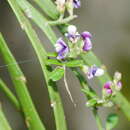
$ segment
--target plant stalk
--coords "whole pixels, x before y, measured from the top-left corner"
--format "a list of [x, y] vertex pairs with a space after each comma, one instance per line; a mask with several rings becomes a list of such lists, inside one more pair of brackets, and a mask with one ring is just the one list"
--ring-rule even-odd
[[[33, 29], [27, 18], [25, 17], [23, 13], [20, 9], [17, 3], [19, 1], [15, 2], [15, 0], [9, 0], [12, 2], [9, 2], [17, 18], [21, 25], [24, 25], [24, 30], [26, 33], [28, 37], [31, 42], [30, 42], [34, 49], [36, 53], [39, 60], [40, 64], [42, 68], [43, 73], [45, 77], [46, 82], [49, 94], [50, 100], [50, 105], [53, 106], [54, 116], [55, 116], [56, 128], [58, 130], [67, 130], [67, 128], [65, 118], [64, 112], [60, 96], [55, 82], [49, 80], [49, 73], [51, 70], [52, 69], [48, 66], [46, 66], [47, 62], [47, 54], [42, 45], [42, 44], [39, 39], [36, 33]], [[47, 29], [46, 32], [48, 32], [49, 31], [47, 26], [45, 25], [43, 26]], [[50, 38], [53, 38], [52, 40], [55, 38], [51, 35]], [[20, 2], [24, 2], [23, 0], [19, 0]], [[29, 7], [30, 10], [33, 7]], [[27, 5], [24, 3], [23, 3], [23, 5]]]

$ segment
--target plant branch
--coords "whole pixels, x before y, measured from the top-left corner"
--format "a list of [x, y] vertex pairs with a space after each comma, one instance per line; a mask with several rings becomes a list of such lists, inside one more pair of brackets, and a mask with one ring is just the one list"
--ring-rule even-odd
[[7, 86], [3, 81], [4, 80], [0, 79], [0, 89], [8, 98], [14, 105], [17, 109], [17, 110], [21, 110], [21, 106], [20, 106], [19, 102], [16, 97]]
[[[12, 66], [8, 66], [8, 70], [10, 74], [12, 80], [14, 84], [16, 92], [17, 95], [21, 106], [24, 113], [26, 122], [29, 129], [32, 130], [38, 129], [39, 130], [45, 130], [44, 126], [43, 125], [35, 108], [28, 91], [27, 89], [25, 76], [23, 74], [19, 66], [17, 65], [19, 64], [16, 64]], [[13, 62], [13, 63], [17, 63], [15, 59], [8, 48], [8, 46], [6, 44], [5, 40], [3, 38], [2, 34], [0, 34], [0, 53], [1, 53], [6, 64], [9, 64]], [[11, 4], [13, 4], [12, 2]]]
[[2, 110], [1, 105], [0, 108], [0, 130], [12, 130], [12, 129], [9, 124]]
[[77, 15], [72, 15], [74, 16], [70, 16], [66, 18], [55, 20], [57, 21], [49, 21], [46, 23], [52, 26], [54, 26], [67, 23], [71, 21], [76, 18], [77, 18]]
[[[28, 37], [31, 42], [31, 44], [33, 47], [36, 53], [43, 71], [47, 85], [48, 90], [50, 98], [51, 102], [50, 100], [51, 105], [53, 108], [56, 124], [57, 130], [67, 130], [66, 123], [65, 119], [64, 112], [62, 104], [59, 93], [57, 88], [56, 83], [50, 80], [49, 79], [49, 72], [52, 71], [51, 68], [46, 66], [47, 62], [47, 54], [43, 47], [42, 48], [42, 44], [39, 39], [36, 33], [33, 29], [31, 25], [20, 9], [16, 2], [13, 1], [15, 0], [11, 0], [11, 2], [10, 4], [14, 12], [17, 17], [17, 18], [21, 25], [24, 25], [24, 29]], [[25, 4], [23, 0], [17, 0], [24, 3], [23, 4], [22, 6], [26, 5], [27, 3]], [[48, 32], [49, 31], [47, 26], [44, 25], [45, 29], [46, 27], [46, 32]], [[54, 37], [50, 36], [50, 38], [54, 39]], [[33, 7], [29, 7], [30, 10]], [[26, 7], [28, 6], [24, 6]], [[37, 17], [38, 19], [38, 16]]]

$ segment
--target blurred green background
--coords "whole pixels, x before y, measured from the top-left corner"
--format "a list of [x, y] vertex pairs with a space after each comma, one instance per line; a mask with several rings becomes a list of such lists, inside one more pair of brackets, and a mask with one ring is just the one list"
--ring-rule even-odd
[[[82, 4], [82, 8], [74, 12], [79, 15], [78, 19], [77, 19], [71, 23], [76, 25], [80, 33], [81, 32], [87, 30], [93, 34], [93, 39], [92, 41], [94, 46], [93, 50], [96, 54], [102, 61], [107, 67], [110, 74], [113, 75], [114, 72], [118, 70], [123, 74], [123, 88], [122, 92], [126, 95], [127, 99], [130, 100], [130, 85], [129, 81], [130, 75], [130, 28], [130, 0], [81, 0]], [[63, 81], [59, 81], [58, 85], [63, 101], [65, 112], [69, 130], [97, 130], [96, 124], [93, 116], [90, 109], [85, 107], [85, 96], [81, 93], [79, 83], [70, 71], [68, 70], [67, 76], [70, 89], [74, 99], [77, 104], [76, 109], [71, 102], [67, 93], [64, 86]], [[6, 1], [7, 0], [0, 0], [0, 32], [2, 32], [12, 52], [18, 61], [26, 60], [31, 59], [36, 59], [34, 51], [29, 43], [27, 37], [20, 27], [17, 21], [15, 16]], [[55, 130], [54, 119], [51, 107], [50, 107], [47, 89], [44, 83], [43, 77], [40, 66], [37, 60], [32, 60], [31, 62], [24, 64], [20, 65], [23, 71], [27, 78], [28, 82], [28, 88], [30, 92], [38, 111], [42, 119], [45, 123], [47, 127], [47, 130]], [[0, 91], [0, 103], [1, 101], [5, 113], [13, 129], [14, 130], [26, 130], [25, 123], [20, 115], [10, 103], [4, 95]], [[114, 130], [130, 130], [130, 124], [127, 120], [126, 117], [115, 108], [103, 108], [99, 110], [104, 124], [105, 126], [105, 120], [107, 115], [110, 111], [114, 111], [118, 113], [120, 117], [119, 124]], [[4, 64], [1, 57], [0, 58], [0, 75], [8, 85], [13, 92], [13, 86], [7, 71], [7, 67], [1, 67]], [[49, 42], [41, 31], [35, 26], [34, 26], [38, 34], [44, 45], [48, 51], [53, 51], [54, 48], [51, 47]], [[97, 84], [97, 80], [92, 84], [96, 90], [100, 93], [101, 89]], [[61, 36], [56, 29], [55, 29], [57, 36]]]

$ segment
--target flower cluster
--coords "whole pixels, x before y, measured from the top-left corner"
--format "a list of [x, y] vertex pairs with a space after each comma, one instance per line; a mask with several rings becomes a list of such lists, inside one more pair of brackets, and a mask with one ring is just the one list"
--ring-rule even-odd
[[[56, 58], [62, 62], [62, 60], [66, 60], [67, 61], [69, 57], [69, 61], [72, 57], [74, 59], [82, 53], [84, 53], [90, 51], [92, 48], [92, 44], [91, 40], [92, 38], [92, 34], [89, 32], [85, 31], [81, 33], [78, 32], [76, 26], [72, 25], [70, 25], [69, 27], [68, 25], [67, 31], [65, 34], [66, 39], [67, 37], [67, 43], [69, 44], [66, 44], [62, 38], [59, 38], [56, 43], [55, 45], [55, 49], [57, 53], [57, 57]], [[87, 102], [87, 106], [91, 106], [90, 104], [94, 102], [94, 105], [97, 106], [111, 107], [113, 104], [112, 100], [111, 102], [112, 97], [116, 95], [121, 89], [122, 88], [121, 77], [121, 73], [117, 72], [114, 75], [114, 76], [112, 81], [108, 81], [103, 85], [102, 92], [102, 98], [99, 98], [97, 95], [93, 97], [90, 97], [93, 99], [91, 99]], [[93, 77], [98, 77], [103, 76], [105, 71], [104, 71], [103, 67], [100, 67], [96, 65], [89, 66], [85, 65], [82, 62], [82, 65], [80, 66], [82, 70], [86, 75], [87, 78], [90, 79], [95, 78]]]
[[102, 98], [99, 98], [96, 94], [93, 98], [92, 96], [92, 99], [88, 100], [86, 104], [88, 108], [89, 107], [98, 106], [109, 107], [113, 106], [113, 103], [111, 99], [115, 96], [116, 96], [117, 93], [121, 90], [122, 86], [122, 84], [120, 80], [121, 80], [121, 73], [117, 72], [114, 74], [114, 77], [112, 81], [108, 81], [103, 85], [102, 94]]
[[63, 14], [63, 12], [64, 14], [66, 7], [68, 11], [71, 15], [73, 11], [73, 8], [80, 8], [81, 4], [80, 0], [56, 0], [56, 2], [55, 2], [57, 6], [58, 11]]
[[55, 45], [56, 51], [58, 54], [57, 59], [61, 60], [62, 59], [66, 58], [67, 56], [73, 58], [74, 58], [83, 52], [87, 52], [91, 50], [92, 48], [92, 44], [91, 40], [92, 36], [89, 32], [86, 31], [80, 34], [77, 32], [77, 28], [73, 25], [69, 25], [71, 26], [68, 26], [67, 33], [64, 35], [67, 37], [68, 41], [68, 45], [61, 39], [63, 38], [58, 39]]
[[104, 98], [108, 98], [116, 95], [117, 92], [121, 90], [122, 86], [122, 82], [120, 81], [121, 79], [121, 73], [117, 72], [114, 74], [114, 76], [113, 81], [109, 81], [104, 84], [103, 89], [103, 96]]

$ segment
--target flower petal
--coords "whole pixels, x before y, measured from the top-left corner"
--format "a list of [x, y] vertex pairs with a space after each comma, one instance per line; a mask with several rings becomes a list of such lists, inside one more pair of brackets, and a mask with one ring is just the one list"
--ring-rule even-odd
[[91, 38], [86, 38], [84, 41], [83, 51], [88, 51], [92, 49], [92, 43], [90, 39]]

